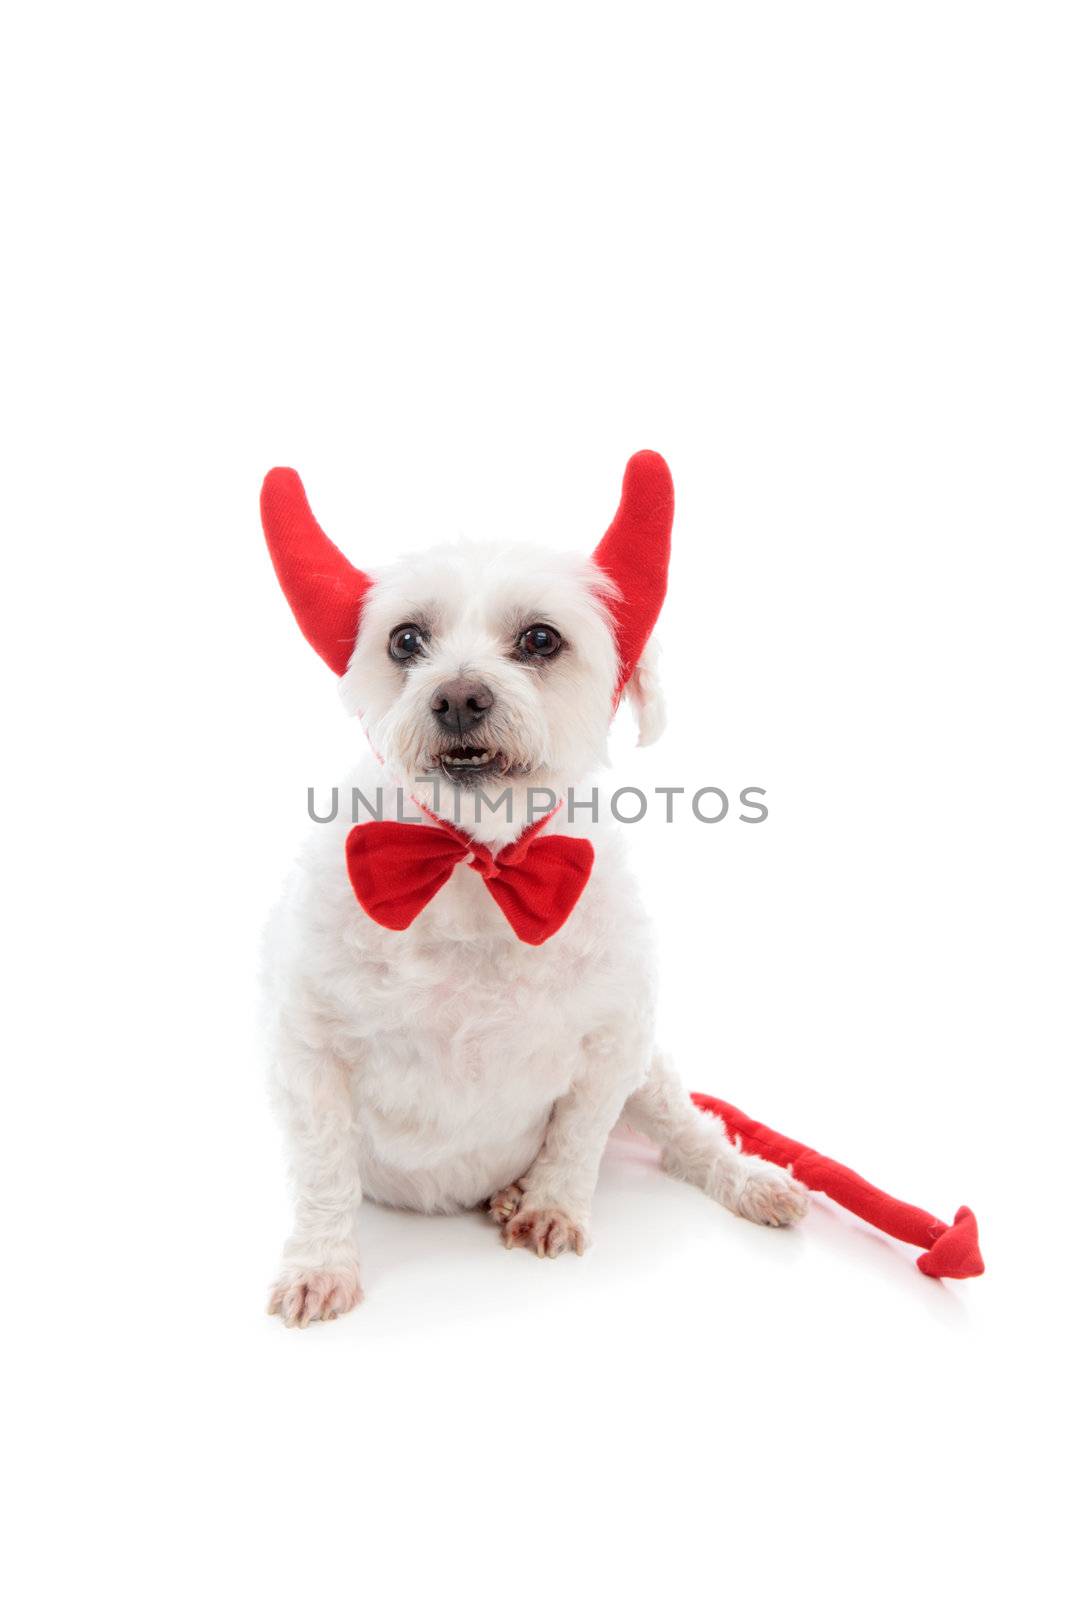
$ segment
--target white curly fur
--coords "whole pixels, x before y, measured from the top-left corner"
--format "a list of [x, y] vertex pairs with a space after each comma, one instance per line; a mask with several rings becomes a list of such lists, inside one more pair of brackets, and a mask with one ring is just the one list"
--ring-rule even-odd
[[[807, 1194], [785, 1172], [734, 1150], [718, 1120], [697, 1111], [654, 1047], [652, 933], [624, 860], [621, 831], [609, 816], [557, 813], [548, 829], [592, 838], [597, 856], [590, 881], [565, 927], [539, 948], [520, 943], [474, 872], [459, 870], [407, 931], [389, 932], [363, 914], [347, 879], [344, 842], [351, 819], [342, 806], [334, 822], [316, 826], [268, 932], [267, 981], [274, 1093], [289, 1143], [296, 1215], [269, 1305], [293, 1326], [333, 1317], [362, 1298], [356, 1215], [362, 1196], [428, 1213], [488, 1205], [506, 1240], [551, 1255], [588, 1244], [592, 1196], [606, 1140], [621, 1117], [661, 1145], [664, 1165], [742, 1215], [777, 1226], [803, 1214]], [[412, 814], [396, 793], [431, 798], [420, 777], [439, 772], [441, 734], [429, 704], [439, 686], [460, 674], [487, 683], [496, 698], [477, 740], [503, 752], [512, 768], [481, 791], [492, 802], [510, 785], [515, 809], [475, 814], [475, 792], [441, 781], [442, 811], [496, 849], [522, 831], [528, 790], [545, 787], [587, 800], [589, 778], [605, 760], [617, 665], [602, 576], [588, 560], [508, 545], [439, 548], [378, 574], [364, 607], [357, 646], [340, 688], [345, 705], [362, 719], [371, 746], [350, 779], [367, 796], [383, 790], [386, 817]], [[653, 649], [648, 649], [629, 686], [644, 743], [662, 731], [663, 707]], [[549, 622], [567, 642], [557, 658], [535, 662], [515, 658], [515, 637], [534, 622]], [[426, 655], [402, 667], [388, 654], [390, 631], [415, 620], [427, 634]]]

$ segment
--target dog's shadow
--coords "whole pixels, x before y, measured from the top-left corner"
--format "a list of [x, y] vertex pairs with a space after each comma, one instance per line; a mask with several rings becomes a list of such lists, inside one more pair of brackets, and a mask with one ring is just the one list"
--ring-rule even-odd
[[733, 1217], [691, 1186], [669, 1179], [659, 1168], [656, 1152], [646, 1141], [626, 1131], [613, 1136], [604, 1160], [594, 1206], [595, 1248], [581, 1259], [567, 1255], [549, 1263], [524, 1250], [505, 1250], [498, 1229], [484, 1212], [434, 1218], [368, 1203], [362, 1210], [361, 1227], [367, 1300], [357, 1316], [334, 1326], [358, 1328], [362, 1337], [424, 1335], [428, 1326], [532, 1316], [554, 1318], [573, 1313], [575, 1295], [626, 1295], [650, 1291], [661, 1276], [678, 1270], [678, 1257], [718, 1276], [720, 1284], [754, 1271], [788, 1281], [824, 1256], [837, 1256], [839, 1270], [852, 1276], [888, 1278], [938, 1320], [954, 1324], [966, 1318], [966, 1309], [949, 1288], [916, 1272], [913, 1252], [878, 1234], [819, 1196], [805, 1221], [795, 1229], [763, 1229]]

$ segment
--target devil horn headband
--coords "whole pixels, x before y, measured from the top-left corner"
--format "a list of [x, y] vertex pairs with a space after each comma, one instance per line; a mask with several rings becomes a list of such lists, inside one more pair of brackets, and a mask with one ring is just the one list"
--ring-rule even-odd
[[274, 468], [266, 475], [260, 496], [261, 518], [275, 572], [298, 623], [309, 643], [339, 676], [345, 672], [355, 644], [362, 602], [372, 580], [350, 563], [325, 534], [313, 516], [298, 474], [292, 468]]
[[593, 560], [612, 581], [618, 596], [608, 600], [620, 663], [615, 698], [620, 696], [639, 661], [659, 615], [666, 592], [674, 503], [673, 482], [665, 460], [654, 451], [641, 451], [630, 458], [625, 471], [620, 502], [616, 515], [594, 552]]
[[[299, 476], [291, 468], [275, 468], [266, 475], [261, 495], [262, 522], [274, 568], [300, 628], [311, 645], [338, 675], [344, 674], [356, 643], [363, 601], [372, 579], [351, 564], [324, 533], [312, 514]], [[625, 471], [621, 500], [615, 518], [594, 552], [593, 560], [612, 582], [607, 604], [615, 631], [619, 660], [618, 696], [635, 669], [657, 619], [665, 595], [673, 513], [673, 486], [665, 460], [653, 451], [642, 451], [631, 458]]]

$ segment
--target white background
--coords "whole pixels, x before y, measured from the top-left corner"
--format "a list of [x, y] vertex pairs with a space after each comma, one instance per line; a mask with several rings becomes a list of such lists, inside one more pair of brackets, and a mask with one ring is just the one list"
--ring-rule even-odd
[[[4, 149], [5, 916], [11, 920], [3, 1153], [11, 1592], [20, 1596], [773, 1593], [825, 1596], [1050, 1593], [1062, 1246], [1064, 162], [1062, 9], [1028, 4], [478, 5], [27, 5], [6, 24], [0, 91]], [[761, 1233], [659, 1174], [641, 1145], [622, 1143], [606, 1159], [591, 1255], [550, 1264], [502, 1249], [486, 1221], [365, 1213], [366, 1306], [335, 1326], [288, 1333], [262, 1308], [288, 1218], [280, 1148], [267, 1111], [254, 1023], [259, 929], [302, 832], [306, 785], [338, 782], [359, 736], [277, 594], [257, 523], [258, 482], [272, 463], [297, 465], [326, 529], [366, 565], [442, 535], [511, 533], [591, 549], [612, 515], [626, 456], [644, 446], [664, 452], [677, 480], [676, 560], [662, 623], [673, 723], [663, 744], [639, 754], [627, 716], [615, 731], [617, 781], [767, 787], [768, 823], [634, 827], [633, 846], [662, 931], [663, 1033], [686, 1076], [942, 1215], [975, 1207], [989, 1273], [965, 1285], [927, 1282], [899, 1248], [821, 1203], [795, 1234]]]

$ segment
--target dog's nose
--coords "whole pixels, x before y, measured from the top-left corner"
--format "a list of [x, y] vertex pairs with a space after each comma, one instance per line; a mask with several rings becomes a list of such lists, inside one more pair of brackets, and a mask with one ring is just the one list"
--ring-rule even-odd
[[440, 686], [431, 700], [431, 709], [442, 727], [461, 738], [474, 726], [482, 720], [494, 703], [494, 697], [488, 686], [483, 682], [468, 678], [457, 678]]

